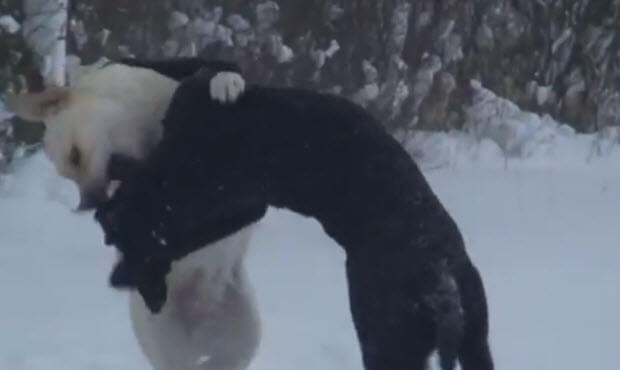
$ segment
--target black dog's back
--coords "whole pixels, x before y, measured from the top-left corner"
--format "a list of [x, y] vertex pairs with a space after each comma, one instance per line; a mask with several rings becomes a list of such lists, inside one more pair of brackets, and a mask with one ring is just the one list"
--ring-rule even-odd
[[[299, 89], [286, 89], [255, 87], [249, 89], [234, 105], [226, 106], [210, 101], [202, 79], [184, 82], [172, 103], [165, 124], [166, 130], [161, 152], [168, 153], [167, 145], [174, 146], [175, 157], [186, 156], [184, 163], [192, 163], [198, 158], [209, 170], [202, 175], [204, 181], [231, 173], [234, 166], [254, 183], [270, 189], [268, 193], [260, 194], [268, 204], [290, 208], [297, 212], [316, 217], [341, 244], [362, 248], [367, 244], [374, 246], [376, 237], [384, 244], [402, 247], [402, 240], [417, 231], [417, 220], [424, 218], [430, 225], [435, 217], [441, 218], [448, 234], [458, 234], [458, 230], [434, 195], [418, 168], [401, 146], [364, 110], [341, 98]], [[377, 214], [385, 215], [392, 224], [378, 224]], [[195, 182], [202, 174], [188, 168]], [[256, 193], [256, 189], [248, 189], [247, 193]], [[441, 235], [444, 231], [436, 231], [435, 235]]]
[[[486, 302], [480, 277], [467, 256], [459, 230], [434, 194], [416, 165], [395, 140], [364, 110], [341, 98], [297, 89], [251, 88], [233, 105], [221, 105], [209, 99], [208, 79], [197, 77], [184, 81], [174, 97], [165, 120], [164, 138], [145, 171], [134, 180], [126, 180], [112, 201], [97, 215], [110, 239], [140, 266], [128, 268], [139, 270], [144, 261], [177, 259], [221, 234], [244, 226], [262, 216], [267, 205], [286, 208], [315, 218], [347, 252], [347, 273], [352, 314], [361, 343], [365, 366], [370, 370], [423, 369], [431, 350], [439, 348], [443, 369], [452, 369], [458, 355], [464, 370], [489, 370], [493, 368], [486, 342], [487, 332]], [[150, 246], [148, 250], [132, 251], [137, 244]], [[224, 218], [238, 223], [220, 222]]]
[[149, 69], [175, 80], [180, 81], [193, 75], [202, 70], [207, 70], [212, 76], [218, 72], [227, 71], [240, 73], [240, 68], [235, 64], [230, 62], [207, 60], [195, 57], [190, 57], [186, 58], [179, 58], [172, 61], [164, 59], [160, 60], [146, 60], [131, 58], [123, 58], [117, 62], [128, 66], [139, 67]]

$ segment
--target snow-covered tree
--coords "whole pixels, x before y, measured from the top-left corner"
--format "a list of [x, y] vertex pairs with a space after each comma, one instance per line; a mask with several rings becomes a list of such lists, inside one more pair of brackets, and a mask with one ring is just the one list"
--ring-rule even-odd
[[[0, 0], [0, 94], [10, 88], [17, 90], [22, 90], [28, 88], [34, 90], [42, 88], [43, 83], [41, 76], [42, 72], [49, 81], [58, 84], [65, 84], [65, 58], [64, 33], [67, 16], [66, 10], [67, 0]], [[6, 167], [13, 157], [15, 150], [25, 143], [37, 142], [41, 138], [42, 126], [24, 123], [14, 124], [17, 119], [7, 112], [0, 97], [0, 172]]]
[[[526, 109], [548, 114], [583, 131], [620, 126], [618, 89], [620, 36], [616, 26], [620, 16], [620, 2], [616, 0], [566, 0], [544, 1], [514, 0], [256, 0], [115, 0], [82, 0], [69, 2], [68, 45], [70, 65], [93, 63], [103, 56], [114, 58], [121, 56], [164, 57], [200, 55], [209, 58], [232, 59], [240, 63], [249, 81], [273, 85], [302, 86], [343, 95], [364, 106], [393, 129], [445, 129], [462, 127], [473, 94], [471, 80], [479, 80], [484, 87]], [[0, 0], [4, 7], [20, 8], [14, 17], [22, 33], [29, 36], [30, 43], [40, 55], [47, 56], [44, 71], [51, 72], [63, 57], [51, 58], [52, 51], [65, 49], [57, 41], [64, 25], [63, 10], [67, 7], [66, 0]], [[8, 17], [0, 18], [3, 35], [17, 26]], [[49, 32], [40, 31], [40, 19], [50, 19], [45, 27]], [[10, 47], [3, 50], [11, 53], [21, 48]], [[0, 85], [9, 79], [0, 77]], [[0, 16], [11, 15], [6, 9]]]
[[25, 17], [23, 28], [23, 34], [28, 43], [36, 53], [44, 58], [42, 73], [46, 80], [57, 85], [64, 85], [66, 78], [66, 40], [68, 12], [68, 0], [24, 0], [23, 5]]
[[[22, 16], [21, 7], [11, 1], [0, 1], [0, 92], [4, 91], [10, 86], [15, 88], [19, 88], [20, 79], [16, 78], [17, 72], [27, 64], [30, 55], [29, 54], [20, 32]], [[14, 131], [11, 122], [11, 116], [6, 110], [0, 97], [0, 173], [5, 171], [12, 158], [15, 147]]]
[[619, 121], [615, 114], [620, 37], [617, 30], [620, 3], [616, 0], [565, 0], [543, 1], [517, 0], [220, 0], [205, 1], [185, 0], [85, 0], [74, 2], [71, 9], [70, 50], [86, 62], [96, 61], [100, 56], [134, 55], [144, 57], [202, 55], [212, 58], [231, 58], [240, 63], [251, 80], [262, 83], [311, 87], [344, 95], [366, 107], [392, 128], [421, 128], [442, 129], [460, 127], [465, 120], [465, 110], [472, 94], [470, 80], [477, 79], [487, 88], [529, 110], [547, 113], [582, 130], [593, 130]]

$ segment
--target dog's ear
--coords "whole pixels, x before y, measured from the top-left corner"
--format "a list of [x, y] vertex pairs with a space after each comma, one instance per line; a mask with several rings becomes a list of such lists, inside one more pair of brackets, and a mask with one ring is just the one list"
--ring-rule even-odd
[[107, 175], [109, 180], [115, 180], [122, 181], [130, 179], [137, 175], [140, 170], [142, 166], [139, 161], [128, 156], [121, 154], [116, 153], [112, 154], [108, 163], [107, 171]]
[[6, 103], [9, 110], [24, 120], [35, 122], [43, 122], [51, 115], [58, 113], [59, 110], [67, 106], [70, 98], [70, 89], [62, 87], [51, 86], [46, 88], [41, 92], [16, 94], [11, 92], [7, 93], [6, 98]]

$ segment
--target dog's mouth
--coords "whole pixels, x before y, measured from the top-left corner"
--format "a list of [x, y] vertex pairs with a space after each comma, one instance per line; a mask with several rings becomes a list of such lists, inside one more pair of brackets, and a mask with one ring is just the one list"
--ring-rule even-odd
[[121, 185], [121, 181], [117, 180], [110, 180], [107, 184], [103, 189], [98, 189], [95, 191], [85, 191], [81, 192], [80, 197], [80, 202], [75, 212], [83, 212], [92, 210], [104, 203], [112, 198]]
[[106, 188], [106, 190], [107, 200], [111, 199], [114, 195], [120, 186], [121, 185], [121, 181], [117, 180], [110, 180]]

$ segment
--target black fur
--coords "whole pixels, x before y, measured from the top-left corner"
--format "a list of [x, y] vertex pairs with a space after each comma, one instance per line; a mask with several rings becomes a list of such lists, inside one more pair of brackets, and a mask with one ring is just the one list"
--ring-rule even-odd
[[140, 67], [150, 69], [155, 71], [172, 79], [179, 81], [195, 74], [200, 71], [208, 74], [204, 77], [211, 77], [217, 73], [227, 71], [241, 73], [239, 66], [234, 63], [223, 61], [215, 61], [192, 57], [194, 58], [180, 58], [176, 59], [172, 62], [164, 59], [160, 60], [145, 60], [130, 58], [125, 58], [118, 61], [118, 63], [136, 67]]
[[347, 251], [346, 267], [352, 315], [357, 330], [366, 370], [423, 370], [432, 349], [439, 349], [443, 370], [452, 369], [458, 357], [464, 370], [491, 370], [493, 366], [487, 343], [487, 307], [481, 279], [468, 257], [458, 228], [432, 191], [413, 160], [382, 127], [362, 109], [340, 98], [296, 89], [249, 88], [236, 104], [222, 106], [209, 99], [209, 80], [200, 76], [185, 80], [177, 91], [165, 120], [164, 139], [149, 162], [141, 168], [118, 157], [111, 163], [111, 173], [124, 181], [112, 200], [97, 211], [96, 216], [105, 231], [107, 242], [116, 245], [126, 257], [115, 269], [112, 283], [116, 286], [138, 288], [151, 308], [157, 311], [165, 300], [165, 277], [171, 262], [208, 243], [224, 237], [261, 218], [268, 206], [283, 207], [317, 219], [327, 233]]

